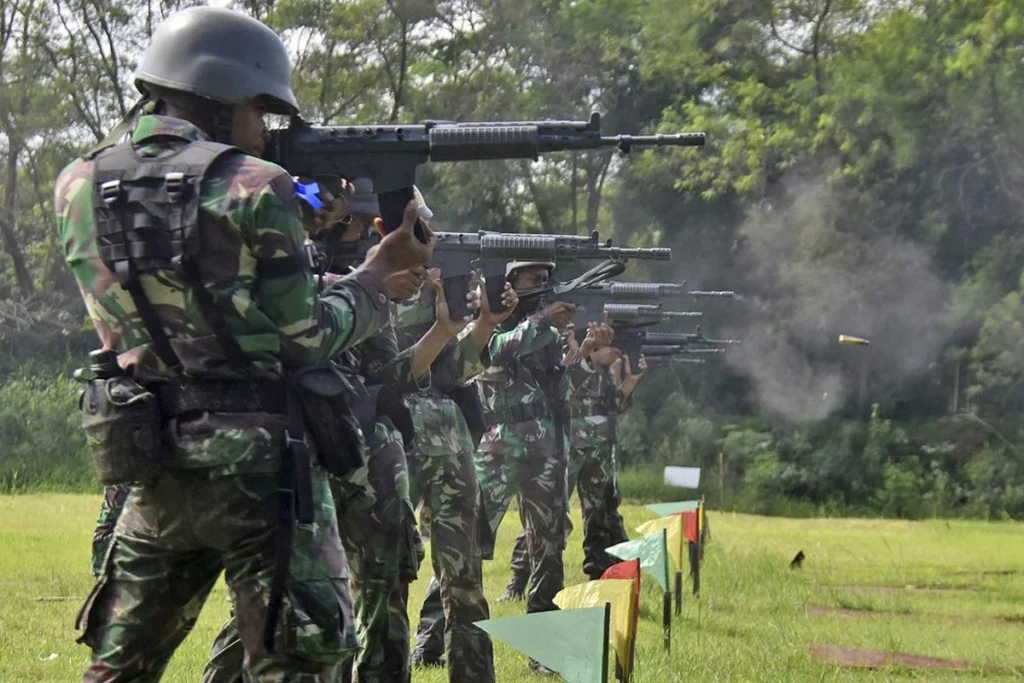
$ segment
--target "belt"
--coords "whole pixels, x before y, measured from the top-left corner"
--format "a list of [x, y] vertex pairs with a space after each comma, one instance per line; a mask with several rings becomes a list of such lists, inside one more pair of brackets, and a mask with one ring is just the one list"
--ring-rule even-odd
[[163, 419], [170, 419], [186, 413], [201, 412], [232, 413], [263, 413], [287, 415], [288, 411], [286, 387], [283, 380], [217, 380], [201, 381], [195, 380], [179, 381], [173, 380], [153, 386], [152, 391], [157, 396]]
[[535, 402], [524, 404], [518, 404], [505, 409], [484, 412], [484, 419], [489, 428], [498, 424], [514, 424], [531, 420], [552, 417], [552, 413], [545, 402]]

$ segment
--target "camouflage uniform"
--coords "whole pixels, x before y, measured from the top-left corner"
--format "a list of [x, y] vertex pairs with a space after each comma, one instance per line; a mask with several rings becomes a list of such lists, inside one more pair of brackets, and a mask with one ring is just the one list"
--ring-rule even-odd
[[[473, 464], [474, 443], [462, 411], [447, 394], [484, 370], [480, 350], [475, 347], [467, 329], [459, 339], [450, 341], [431, 367], [431, 388], [405, 397], [415, 423], [416, 441], [408, 459], [413, 476], [413, 501], [421, 502], [429, 525], [433, 574], [428, 596], [433, 595], [439, 613], [436, 627], [437, 639], [432, 639], [427, 653], [421, 648], [419, 628], [417, 632], [417, 654], [436, 660], [447, 650], [449, 683], [491, 683], [495, 680], [492, 645], [489, 636], [472, 624], [489, 618], [489, 609], [482, 586], [480, 492]], [[409, 345], [433, 318], [433, 305], [422, 300], [400, 308], [398, 328], [400, 341]]]
[[97, 520], [93, 536], [91, 566], [93, 575], [98, 577], [102, 568], [103, 559], [114, 535], [114, 531], [130, 489], [129, 485], [113, 485], [105, 487], [101, 510]]
[[[165, 430], [171, 451], [166, 471], [153, 481], [132, 487], [102, 563], [99, 579], [80, 613], [78, 624], [94, 654], [85, 681], [158, 680], [222, 570], [232, 596], [245, 649], [245, 673], [254, 681], [318, 681], [356, 648], [349, 593], [347, 561], [338, 534], [334, 504], [325, 476], [316, 466], [312, 472], [314, 524], [295, 528], [289, 573], [272, 655], [263, 648], [262, 637], [278, 527], [270, 510], [276, 510], [285, 417], [274, 413], [201, 413], [177, 417]], [[283, 367], [325, 361], [382, 328], [389, 315], [383, 281], [369, 273], [335, 284], [317, 298], [312, 275], [302, 270], [270, 279], [258, 276], [259, 263], [298, 256], [303, 250], [303, 231], [295, 207], [293, 181], [282, 168], [240, 153], [224, 157], [209, 171], [200, 186], [200, 275], [258, 378], [279, 379]], [[155, 383], [180, 377], [160, 359], [132, 301], [99, 256], [93, 213], [93, 160], [77, 160], [64, 169], [55, 186], [55, 206], [66, 259], [79, 284], [90, 316], [105, 347], [120, 349], [119, 362], [138, 382]], [[238, 379], [185, 282], [173, 270], [140, 277], [182, 364], [181, 372], [195, 378]], [[149, 115], [137, 120], [131, 139], [140, 158], [162, 156], [206, 135], [181, 119]]]
[[[553, 598], [563, 587], [562, 553], [565, 545], [565, 521], [567, 510], [567, 459], [568, 443], [566, 402], [571, 388], [568, 374], [560, 368], [565, 346], [558, 332], [537, 312], [512, 328], [494, 335], [490, 343], [491, 365], [478, 382], [490, 426], [479, 445], [476, 466], [491, 531], [494, 536], [514, 494], [519, 496], [531, 566], [531, 588], [527, 600], [527, 613], [555, 610]], [[493, 546], [484, 556], [489, 559], [493, 556]]]
[[[356, 591], [355, 606], [358, 637], [361, 648], [353, 664], [354, 680], [360, 683], [410, 681], [408, 586], [414, 580], [423, 557], [423, 548], [416, 530], [415, 516], [410, 497], [409, 475], [402, 434], [387, 416], [378, 416], [371, 432], [367, 434], [369, 457], [365, 465], [343, 481], [331, 477], [331, 489], [335, 498], [341, 537], [352, 563]], [[374, 337], [345, 352], [336, 364], [354, 383], [373, 385], [384, 384], [402, 394], [421, 387], [412, 376], [409, 352], [398, 353], [393, 325], [388, 324]], [[231, 619], [215, 640], [202, 683], [234, 683], [239, 681], [243, 653], [235, 625]], [[367, 400], [359, 395], [353, 401]]]
[[[569, 496], [575, 488], [579, 492], [583, 522], [584, 572], [592, 579], [599, 579], [606, 569], [619, 560], [607, 554], [604, 549], [628, 539], [618, 508], [619, 500], [614, 451], [618, 436], [616, 416], [629, 407], [632, 400], [616, 387], [611, 367], [593, 366], [586, 360], [579, 363], [583, 373], [576, 373], [582, 380], [574, 396], [569, 469]], [[524, 532], [517, 538], [511, 561], [512, 575], [509, 584], [510, 591], [523, 592], [529, 578], [529, 563]]]

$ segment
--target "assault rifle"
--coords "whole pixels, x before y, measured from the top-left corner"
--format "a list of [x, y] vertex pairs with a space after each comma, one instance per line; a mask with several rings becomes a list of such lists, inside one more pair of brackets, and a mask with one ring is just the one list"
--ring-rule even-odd
[[611, 301], [636, 303], [655, 302], [659, 303], [670, 298], [694, 297], [705, 298], [711, 297], [720, 298], [738, 298], [734, 291], [707, 291], [699, 290], [691, 291], [686, 289], [686, 282], [679, 283], [611, 282], [591, 288], [608, 293]]
[[297, 116], [291, 118], [289, 128], [272, 130], [265, 157], [285, 168], [293, 176], [307, 177], [337, 194], [340, 179], [351, 181], [364, 178], [370, 180], [379, 200], [384, 225], [387, 230], [394, 230], [401, 224], [405, 206], [412, 200], [417, 166], [429, 162], [517, 159], [537, 160], [542, 153], [609, 148], [617, 148], [624, 154], [639, 146], [701, 147], [707, 142], [704, 132], [669, 134], [604, 136], [601, 130], [600, 114], [594, 111], [588, 121], [457, 122], [447, 121], [428, 121], [422, 124], [313, 126]]
[[618, 325], [630, 327], [647, 326], [673, 319], [700, 317], [704, 314], [699, 311], [663, 311], [661, 304], [627, 304], [605, 303], [601, 312], [592, 308], [581, 308], [577, 305], [577, 323], [582, 312], [586, 322], [601, 322], [604, 318], [613, 328]]
[[720, 353], [726, 350], [718, 347], [740, 344], [740, 340], [728, 339], [714, 339], [705, 337], [699, 328], [695, 333], [656, 332], [633, 328], [616, 330], [612, 345], [628, 356], [632, 367], [636, 367], [640, 355], [662, 356], [666, 355], [680, 355], [680, 351], [707, 353]]
[[468, 315], [464, 299], [470, 288], [470, 270], [474, 270], [485, 277], [489, 304], [493, 309], [500, 308], [505, 281], [505, 269], [508, 262], [515, 261], [566, 262], [589, 260], [612, 260], [620, 264], [629, 259], [654, 260], [670, 260], [671, 248], [627, 248], [611, 246], [611, 241], [601, 245], [596, 231], [589, 237], [543, 234], [514, 234], [487, 232], [471, 233], [453, 233], [439, 232], [431, 265], [441, 268], [446, 298], [453, 318]]

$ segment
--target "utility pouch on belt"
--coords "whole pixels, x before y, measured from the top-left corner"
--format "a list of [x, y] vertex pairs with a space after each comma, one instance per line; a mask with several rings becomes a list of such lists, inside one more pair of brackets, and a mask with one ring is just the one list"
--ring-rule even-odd
[[158, 474], [167, 461], [168, 452], [161, 438], [161, 415], [156, 396], [124, 373], [118, 365], [115, 352], [111, 350], [98, 350], [89, 354], [92, 362], [89, 374], [77, 372], [75, 377], [86, 384], [79, 396], [79, 406], [96, 473], [101, 483], [105, 485], [124, 484], [149, 480]]
[[344, 477], [364, 464], [366, 446], [362, 430], [349, 405], [349, 396], [353, 395], [354, 389], [336, 367], [329, 364], [306, 367], [290, 372], [293, 387], [303, 415], [306, 429], [316, 449], [319, 461], [324, 470], [337, 477]]

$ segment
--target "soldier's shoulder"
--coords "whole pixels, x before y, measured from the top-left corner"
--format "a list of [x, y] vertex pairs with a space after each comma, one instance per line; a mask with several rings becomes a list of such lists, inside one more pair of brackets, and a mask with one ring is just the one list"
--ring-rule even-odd
[[240, 197], [255, 196], [268, 189], [277, 192], [293, 193], [293, 183], [287, 171], [276, 164], [244, 153], [231, 153], [225, 155], [210, 171], [204, 180], [204, 189], [220, 190], [230, 195]]
[[91, 159], [78, 158], [69, 163], [59, 174], [54, 187], [55, 211], [59, 216], [67, 211], [68, 206], [76, 195], [83, 189], [91, 186], [95, 165]]

